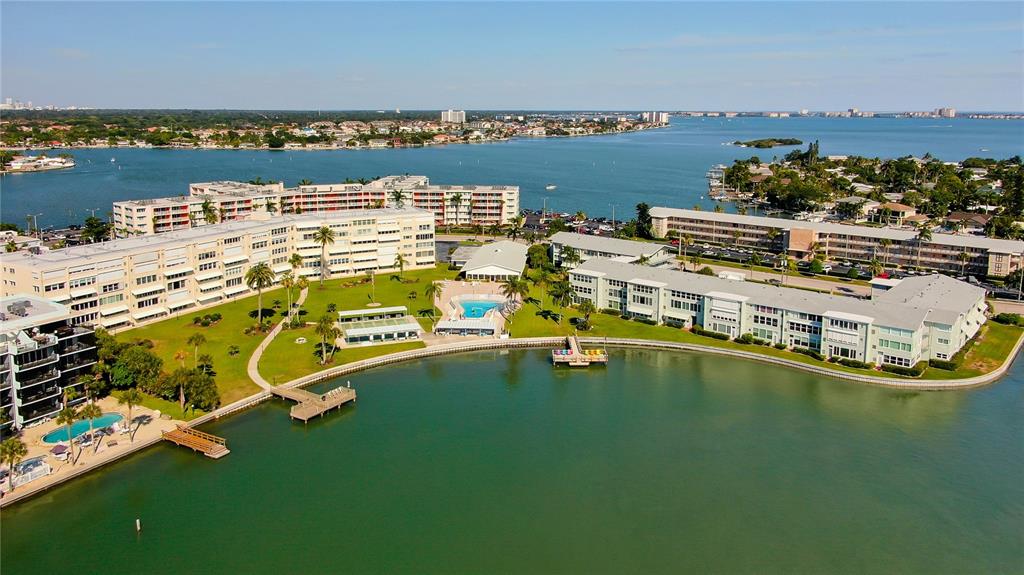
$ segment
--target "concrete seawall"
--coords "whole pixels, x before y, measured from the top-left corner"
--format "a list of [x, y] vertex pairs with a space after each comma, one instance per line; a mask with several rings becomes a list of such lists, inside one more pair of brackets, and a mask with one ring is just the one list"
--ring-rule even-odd
[[[665, 341], [618, 338], [582, 337], [578, 340], [582, 345], [704, 353], [769, 363], [846, 381], [897, 388], [935, 391], [965, 389], [991, 383], [1003, 377], [1013, 364], [1024, 342], [1022, 334], [1007, 358], [998, 368], [989, 373], [971, 378], [944, 380], [929, 380], [876, 376], [853, 373], [747, 351]], [[552, 348], [564, 345], [565, 337], [539, 337], [533, 338], [494, 339], [446, 344], [399, 352], [334, 367], [289, 381], [280, 386], [290, 388], [303, 387], [357, 372], [402, 362], [467, 352], [507, 349]], [[0, 502], [0, 508], [30, 497], [117, 460], [125, 457], [162, 441], [158, 439], [137, 444], [131, 451], [121, 452], [117, 456], [77, 470], [58, 481], [36, 489], [28, 486], [5, 497]], [[269, 391], [262, 391], [192, 420], [186, 424], [192, 428], [253, 407], [273, 397]]]

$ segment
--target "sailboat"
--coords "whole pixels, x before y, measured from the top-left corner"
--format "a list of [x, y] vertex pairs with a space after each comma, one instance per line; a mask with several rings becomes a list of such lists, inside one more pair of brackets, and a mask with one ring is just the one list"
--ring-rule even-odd
[[115, 163], [116, 161], [116, 159], [112, 157], [110, 161], [111, 163]]
[[545, 186], [545, 190], [551, 191], [556, 189], [558, 187], [557, 186], [553, 184], [549, 184]]

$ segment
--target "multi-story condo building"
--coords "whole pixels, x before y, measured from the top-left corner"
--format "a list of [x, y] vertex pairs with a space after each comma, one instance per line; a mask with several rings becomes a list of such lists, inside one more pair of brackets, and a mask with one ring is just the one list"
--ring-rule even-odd
[[576, 302], [588, 299], [599, 308], [616, 310], [625, 315], [686, 327], [696, 325], [734, 338], [746, 334], [775, 343], [816, 350], [826, 356], [908, 367], [929, 359], [949, 360], [975, 334], [986, 319], [985, 289], [938, 274], [906, 279], [871, 301], [702, 275], [682, 271], [624, 263], [595, 257], [568, 272]]
[[607, 258], [629, 263], [645, 263], [649, 265], [658, 265], [673, 259], [677, 249], [661, 244], [566, 232], [558, 232], [550, 237], [551, 259], [554, 265], [563, 266], [562, 255], [567, 248], [575, 250], [581, 263], [595, 257]]
[[917, 231], [805, 221], [660, 207], [650, 209], [654, 233], [661, 238], [673, 233], [680, 236], [689, 235], [697, 242], [711, 243], [761, 249], [803, 258], [810, 257], [817, 251], [829, 258], [862, 261], [879, 260], [883, 265], [990, 276], [1004, 276], [1021, 267], [1024, 242], [975, 236], [934, 233], [930, 241], [917, 241]]
[[281, 183], [257, 185], [237, 182], [190, 183], [189, 196], [116, 202], [113, 211], [113, 221], [116, 234], [122, 237], [187, 229], [223, 222], [243, 220], [255, 215], [320, 214], [351, 210], [410, 206], [433, 211], [437, 225], [503, 225], [511, 222], [519, 213], [519, 190], [517, 186], [431, 185], [426, 176], [385, 176], [365, 184], [349, 183], [304, 185], [287, 189]]
[[449, 110], [441, 112], [441, 122], [446, 123], [464, 124], [466, 121], [466, 114], [464, 110], [455, 110], [449, 109]]
[[[96, 363], [96, 349], [93, 330], [86, 326], [73, 326], [69, 324], [70, 310], [65, 306], [38, 296], [22, 294], [0, 298], [0, 411], [4, 415], [2, 428], [20, 428], [55, 414], [62, 407], [62, 396], [65, 389], [82, 385], [81, 376], [88, 375], [90, 366]], [[71, 403], [85, 401], [84, 394]]]
[[[288, 260], [292, 254], [299, 254], [304, 262], [295, 275], [319, 278], [322, 255], [325, 251], [328, 277], [378, 270], [397, 270], [396, 257], [401, 253], [407, 270], [434, 266], [434, 216], [427, 211], [409, 207], [350, 211], [328, 214], [291, 215], [229, 222], [204, 227], [84, 245], [37, 253], [8, 253], [0, 258], [3, 274], [2, 295], [28, 293], [69, 305], [71, 325], [96, 323], [106, 328], [130, 326], [250, 293], [243, 276], [248, 269], [259, 262], [267, 262], [278, 277], [291, 270]], [[334, 230], [335, 242], [323, 248], [312, 237], [324, 225]]]

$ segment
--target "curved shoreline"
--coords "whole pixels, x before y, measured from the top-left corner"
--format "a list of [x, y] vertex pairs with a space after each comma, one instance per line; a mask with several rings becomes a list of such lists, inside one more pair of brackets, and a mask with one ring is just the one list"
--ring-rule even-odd
[[[592, 337], [580, 337], [580, 344], [632, 349], [636, 348], [663, 351], [706, 353], [768, 363], [842, 380], [897, 389], [912, 389], [924, 391], [958, 390], [976, 387], [994, 382], [1003, 377], [1013, 364], [1024, 343], [1023, 333], [1007, 357], [999, 367], [986, 374], [968, 378], [945, 380], [921, 380], [863, 375], [751, 352], [701, 345], [656, 340]], [[278, 386], [288, 388], [305, 387], [319, 382], [370, 369], [408, 361], [479, 351], [510, 349], [532, 349], [563, 345], [566, 337], [533, 337], [461, 342], [398, 352], [334, 367], [300, 377]], [[162, 442], [162, 438], [155, 438], [117, 456], [77, 470], [57, 481], [35, 489], [29, 487], [9, 494], [0, 501], [0, 508], [34, 496], [82, 475]], [[273, 397], [266, 389], [187, 422], [187, 427], [195, 427], [236, 413], [257, 405]]]

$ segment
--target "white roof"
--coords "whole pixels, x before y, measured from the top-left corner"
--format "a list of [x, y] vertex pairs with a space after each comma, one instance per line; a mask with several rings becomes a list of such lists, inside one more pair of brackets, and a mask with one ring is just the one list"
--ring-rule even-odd
[[355, 317], [371, 315], [375, 315], [399, 313], [405, 314], [408, 311], [406, 306], [393, 306], [389, 307], [368, 308], [351, 310], [343, 310], [338, 312], [339, 318], [344, 317]]
[[551, 236], [551, 243], [567, 246], [579, 250], [585, 250], [610, 254], [617, 256], [627, 256], [634, 259], [644, 256], [651, 256], [669, 248], [667, 245], [601, 236], [588, 235], [569, 232], [559, 232]]
[[50, 300], [33, 295], [19, 295], [7, 296], [0, 298], [0, 331], [19, 331], [31, 327], [66, 318], [69, 314], [68, 307]]
[[439, 321], [436, 327], [438, 329], [446, 329], [457, 330], [461, 329], [474, 330], [487, 329], [496, 330], [494, 323], [490, 319], [484, 318], [468, 318], [466, 319], [451, 319]]
[[508, 240], [503, 240], [481, 246], [474, 253], [462, 268], [462, 271], [468, 274], [487, 267], [497, 267], [516, 274], [521, 273], [526, 264], [528, 246]]

